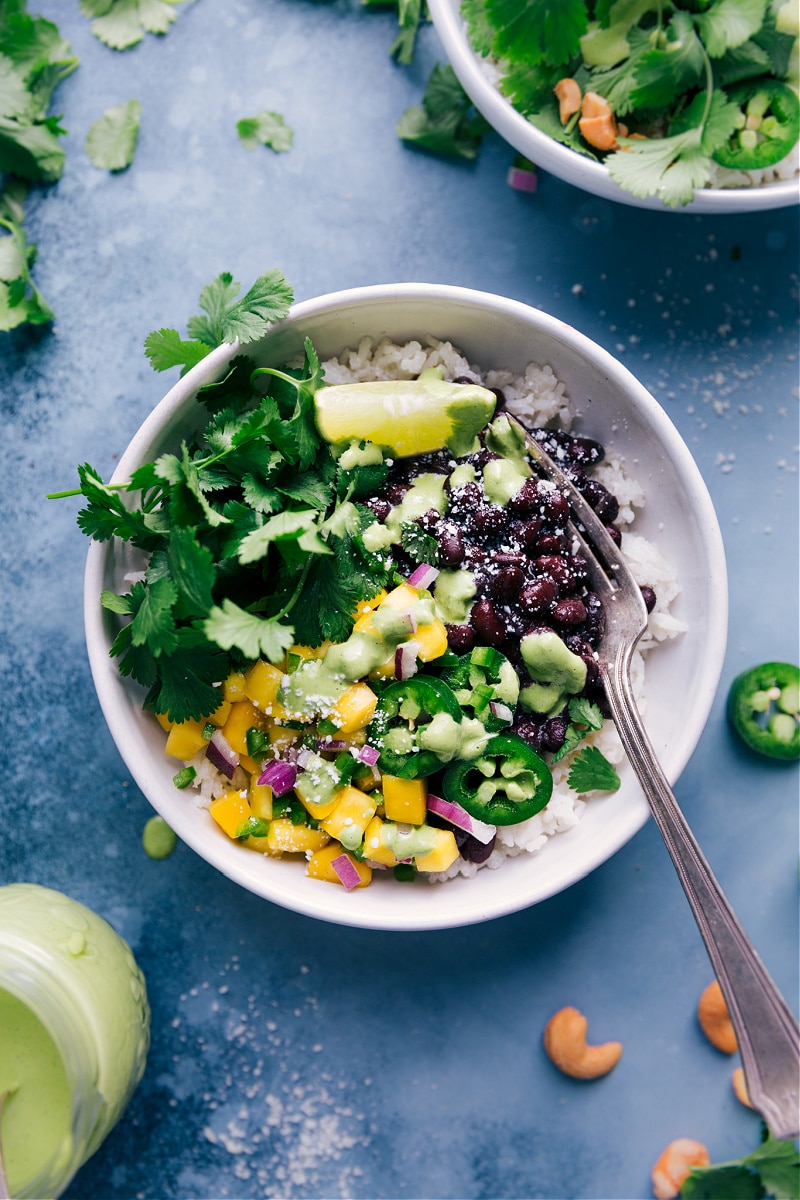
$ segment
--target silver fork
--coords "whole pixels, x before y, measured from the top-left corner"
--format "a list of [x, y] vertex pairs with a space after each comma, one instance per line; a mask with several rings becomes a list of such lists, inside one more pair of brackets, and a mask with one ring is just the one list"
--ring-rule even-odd
[[617, 731], [667, 847], [694, 914], [726, 1002], [739, 1045], [749, 1098], [776, 1138], [800, 1137], [800, 1026], [763, 965], [706, 860], [678, 804], [652, 748], [635, 702], [630, 675], [631, 656], [647, 625], [647, 613], [641, 591], [618, 548], [587, 501], [539, 443], [514, 418], [508, 418], [524, 437], [529, 455], [544, 474], [568, 494], [573, 518], [569, 528], [587, 561], [591, 586], [602, 602], [606, 625], [598, 653], [600, 675]]

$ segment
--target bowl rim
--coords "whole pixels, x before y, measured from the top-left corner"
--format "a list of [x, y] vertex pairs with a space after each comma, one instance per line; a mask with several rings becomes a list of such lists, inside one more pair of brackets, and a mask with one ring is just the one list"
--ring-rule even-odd
[[[542, 887], [533, 871], [530, 885], [513, 889], [483, 906], [476, 893], [476, 904], [467, 911], [453, 911], [453, 906], [430, 904], [423, 915], [397, 904], [389, 919], [375, 920], [367, 908], [341, 903], [352, 898], [341, 889], [326, 888], [299, 898], [294, 889], [268, 874], [256, 887], [235, 855], [242, 852], [225, 839], [209, 842], [191, 816], [198, 811], [194, 805], [174, 809], [159, 803], [157, 775], [131, 744], [126, 682], [108, 653], [109, 641], [98, 599], [114, 542], [90, 543], [84, 575], [84, 625], [90, 667], [100, 706], [119, 753], [150, 804], [198, 855], [230, 879], [263, 898], [307, 916], [340, 925], [396, 931], [419, 931], [451, 928], [484, 922], [527, 908], [568, 888], [612, 857], [645, 825], [650, 813], [640, 793], [617, 820], [618, 836], [612, 849], [600, 844], [582, 855], [580, 868], [558, 885]], [[473, 310], [487, 310], [535, 323], [544, 334], [565, 341], [600, 372], [621, 378], [643, 403], [663, 442], [679, 460], [697, 510], [708, 554], [709, 570], [707, 584], [717, 618], [709, 627], [698, 686], [691, 699], [693, 737], [683, 740], [679, 752], [670, 746], [671, 761], [664, 767], [671, 784], [675, 783], [695, 749], [710, 714], [722, 672], [727, 636], [728, 594], [724, 544], [711, 499], [694, 458], [667, 414], [633, 374], [605, 349], [564, 322], [521, 301], [454, 285], [406, 282], [398, 284], [376, 284], [328, 293], [293, 305], [286, 319], [271, 326], [266, 338], [279, 329], [292, 330], [335, 310], [431, 301], [450, 310], [464, 305]], [[164, 425], [180, 411], [201, 384], [219, 376], [241, 348], [235, 343], [219, 346], [173, 385], [140, 425], [121, 457], [110, 482], [123, 482]], [[440, 889], [430, 888], [432, 899]]]
[[526, 120], [486, 77], [480, 67], [478, 57], [469, 44], [459, 12], [459, 0], [429, 0], [430, 15], [453, 70], [472, 101], [493, 128], [519, 152], [526, 155], [540, 167], [584, 191], [631, 206], [665, 212], [700, 214], [737, 214], [787, 207], [800, 202], [800, 182], [797, 177], [750, 188], [705, 188], [696, 190], [694, 200], [685, 206], [669, 207], [656, 196], [639, 198], [619, 186], [602, 163], [586, 158], [551, 138]]

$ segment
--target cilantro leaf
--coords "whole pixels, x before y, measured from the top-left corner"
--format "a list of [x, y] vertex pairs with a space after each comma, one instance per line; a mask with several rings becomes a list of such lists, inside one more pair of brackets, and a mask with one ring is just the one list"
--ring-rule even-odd
[[93, 34], [105, 45], [116, 50], [125, 50], [141, 42], [147, 32], [162, 35], [166, 33], [176, 18], [175, 6], [184, 0], [81, 0], [80, 9], [83, 15], [92, 19], [90, 28]]
[[768, 0], [715, 0], [706, 11], [694, 14], [694, 22], [703, 40], [706, 50], [711, 58], [719, 58], [727, 52], [740, 46], [760, 30], [764, 20]]
[[145, 700], [145, 706], [155, 712], [165, 714], [172, 720], [198, 719], [214, 711], [219, 704], [219, 690], [214, 684], [228, 675], [231, 659], [216, 646], [209, 645], [200, 633], [188, 627], [178, 631], [178, 648], [168, 656], [164, 655], [158, 661], [156, 677]]
[[436, 567], [438, 561], [438, 545], [435, 538], [426, 532], [417, 524], [413, 522], [406, 522], [401, 525], [401, 545], [413, 561], [419, 564], [428, 564]]
[[132, 602], [135, 610], [131, 624], [131, 639], [134, 646], [146, 646], [156, 659], [162, 654], [171, 654], [177, 648], [177, 637], [174, 617], [172, 609], [178, 594], [175, 584], [170, 579], [162, 578], [152, 582], [135, 584], [131, 593]]
[[686, 1200], [758, 1200], [765, 1196], [775, 1197], [775, 1200], [794, 1200], [800, 1193], [800, 1156], [792, 1140], [776, 1140], [764, 1125], [764, 1136], [760, 1146], [740, 1159], [704, 1167], [694, 1167], [681, 1186], [680, 1195]]
[[205, 314], [191, 317], [186, 325], [190, 340], [185, 340], [173, 329], [162, 328], [148, 335], [145, 341], [145, 352], [155, 370], [163, 370], [180, 364], [183, 374], [208, 354], [209, 350], [224, 342], [239, 341], [243, 344], [262, 336], [270, 324], [286, 316], [293, 300], [292, 289], [281, 272], [276, 268], [258, 277], [246, 294], [237, 300], [241, 287], [229, 273], [222, 273], [213, 282], [202, 289], [199, 303]]
[[220, 606], [213, 606], [202, 625], [206, 637], [225, 649], [237, 649], [248, 659], [266, 658], [272, 662], [280, 661], [286, 650], [294, 643], [294, 630], [292, 626], [282, 624], [276, 619], [264, 619], [248, 612], [226, 597]]
[[483, 135], [490, 127], [481, 115], [474, 110], [472, 103], [449, 64], [436, 63], [429, 77], [420, 106], [411, 106], [401, 116], [396, 129], [399, 139], [434, 153], [453, 156], [471, 160], [477, 157]]
[[487, 57], [491, 55], [494, 36], [494, 29], [487, 17], [484, 0], [462, 0], [461, 9], [461, 16], [467, 22], [469, 40], [476, 53], [482, 57]]
[[189, 615], [205, 615], [213, 605], [212, 594], [216, 578], [213, 556], [208, 548], [199, 543], [193, 530], [186, 528], [174, 528], [170, 533], [167, 548], [167, 558], [171, 576]]
[[544, 62], [554, 66], [566, 63], [579, 53], [581, 36], [586, 32], [588, 21], [586, 6], [583, 0], [486, 0], [486, 17], [496, 31], [492, 49], [497, 57], [532, 63]]
[[554, 763], [572, 752], [580, 743], [589, 731], [599, 730], [603, 724], [603, 716], [597, 704], [584, 697], [577, 697], [570, 700], [568, 708], [570, 723], [567, 728], [563, 744], [554, 754], [551, 761]]
[[706, 59], [702, 44], [695, 31], [691, 15], [685, 12], [679, 11], [674, 14], [667, 30], [667, 40], [664, 48], [655, 47], [640, 55], [636, 67], [636, 86], [629, 97], [633, 107], [652, 108], [669, 108], [677, 95], [697, 86], [704, 78]]
[[96, 167], [114, 172], [123, 171], [132, 162], [138, 139], [142, 106], [138, 100], [132, 99], [125, 103], [111, 107], [105, 112], [104, 116], [93, 123], [88, 132], [85, 143], [87, 155]]
[[154, 370], [163, 371], [175, 366], [182, 366], [182, 376], [210, 352], [211, 347], [198, 341], [181, 339], [176, 330], [163, 328], [149, 333], [144, 343], [145, 354]]
[[0, 216], [0, 230], [7, 230], [5, 234], [0, 235], [0, 331], [7, 331], [26, 323], [34, 325], [48, 322], [54, 319], [54, 314], [34, 284], [30, 272], [36, 258], [36, 247], [27, 242], [22, 224]]
[[569, 786], [578, 793], [596, 790], [607, 791], [614, 791], [619, 788], [621, 781], [615, 769], [596, 746], [586, 746], [574, 759], [568, 777]]
[[261, 145], [267, 146], [277, 153], [289, 151], [293, 144], [294, 134], [292, 129], [287, 125], [282, 115], [278, 113], [264, 110], [251, 118], [243, 118], [237, 122], [237, 132], [242, 143], [247, 150], [254, 151]]
[[390, 48], [389, 55], [402, 65], [409, 65], [413, 60], [416, 38], [420, 24], [427, 15], [425, 0], [397, 0], [399, 31]]

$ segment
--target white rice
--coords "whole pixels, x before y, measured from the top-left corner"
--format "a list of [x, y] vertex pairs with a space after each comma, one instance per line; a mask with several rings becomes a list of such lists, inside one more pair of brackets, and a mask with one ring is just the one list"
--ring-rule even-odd
[[[564, 386], [549, 366], [530, 363], [521, 377], [497, 369], [483, 373], [450, 344], [429, 338], [400, 345], [387, 338], [361, 340], [357, 347], [323, 363], [326, 384], [414, 378], [426, 368], [441, 367], [446, 377], [467, 376], [490, 387], [502, 387], [509, 410], [532, 425], [570, 429], [574, 413]], [[632, 682], [638, 705], [644, 709], [644, 656], [652, 647], [685, 631], [686, 625], [671, 614], [670, 607], [681, 590], [675, 573], [654, 545], [628, 529], [645, 502], [644, 491], [637, 481], [626, 474], [622, 460], [610, 454], [592, 473], [620, 500], [620, 513], [615, 523], [622, 529], [622, 550], [638, 583], [652, 587], [658, 600], [648, 620], [648, 630], [635, 650], [632, 665]], [[430, 883], [442, 882], [457, 875], [472, 876], [481, 868], [498, 868], [508, 857], [539, 851], [549, 838], [576, 826], [588, 803], [566, 785], [572, 757], [568, 755], [553, 766], [553, 794], [546, 808], [525, 822], [498, 828], [495, 847], [489, 859], [479, 866], [459, 858], [446, 872], [425, 874]], [[202, 808], [231, 787], [230, 782], [211, 765], [201, 751], [191, 763], [197, 773], [193, 782], [195, 802]], [[587, 737], [581, 745], [596, 745], [611, 763], [620, 763], [625, 754], [612, 722], [606, 721], [601, 730]]]

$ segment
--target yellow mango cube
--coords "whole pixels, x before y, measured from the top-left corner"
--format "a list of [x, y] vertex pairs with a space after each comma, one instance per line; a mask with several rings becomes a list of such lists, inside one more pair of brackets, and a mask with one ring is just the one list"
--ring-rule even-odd
[[253, 815], [246, 792], [231, 790], [211, 802], [209, 810], [211, 815], [223, 831], [231, 838], [235, 839], [243, 823]]
[[204, 720], [220, 728], [224, 726], [230, 713], [231, 705], [231, 701], [227, 700], [222, 700], [218, 707]]
[[397, 860], [393, 852], [383, 844], [381, 833], [384, 823], [379, 816], [375, 816], [370, 822], [365, 830], [364, 843], [364, 852], [366, 859], [391, 867], [397, 865]]
[[269, 831], [266, 838], [269, 854], [279, 856], [284, 853], [314, 853], [329, 842], [329, 835], [320, 829], [313, 829], [304, 825], [294, 825], [289, 818], [279, 818], [270, 822]]
[[273, 814], [273, 790], [268, 784], [261, 784], [257, 783], [258, 775], [254, 774], [251, 778], [248, 790], [248, 798], [252, 814], [262, 820], [271, 821]]
[[166, 714], [162, 713], [154, 713], [156, 719], [165, 732], [169, 733], [175, 722], [170, 720]]
[[321, 822], [321, 828], [340, 841], [350, 849], [355, 849], [360, 843], [367, 825], [376, 812], [377, 804], [368, 794], [348, 784], [337, 791], [335, 805], [329, 814]]
[[233, 703], [228, 717], [222, 730], [224, 736], [232, 748], [241, 755], [247, 753], [246, 733], [249, 728], [254, 727], [265, 731], [267, 724], [267, 717], [250, 700], [244, 699]]
[[379, 592], [370, 598], [359, 601], [356, 608], [354, 616], [356, 622], [363, 616], [375, 611], [387, 596], [385, 589], [380, 589]]
[[360, 862], [344, 851], [339, 844], [334, 842], [313, 854], [309, 860], [307, 867], [307, 876], [338, 884], [342, 882], [332, 864], [334, 860], [342, 855], [347, 857], [359, 876], [359, 881], [355, 888], [367, 886], [371, 882], [372, 871], [368, 864]]
[[377, 696], [367, 684], [360, 682], [352, 685], [342, 694], [331, 711], [330, 718], [337, 726], [340, 733], [347, 734], [366, 727], [373, 717], [377, 704]]
[[417, 869], [422, 872], [438, 872], [446, 870], [455, 861], [459, 854], [454, 834], [449, 830], [435, 829], [436, 840], [433, 850], [429, 853], [422, 856], [417, 856], [414, 861]]
[[286, 656], [286, 669], [289, 670], [289, 665], [293, 663], [297, 665], [301, 662], [324, 657], [324, 655], [330, 645], [330, 641], [326, 640], [317, 647], [313, 647], [297, 644], [292, 645], [287, 651]]
[[388, 606], [404, 611], [411, 608], [420, 598], [420, 591], [404, 582], [396, 587], [386, 595], [382, 603]]
[[183, 761], [191, 759], [202, 749], [206, 748], [207, 740], [203, 736], [205, 721], [189, 720], [183, 722], [175, 723], [170, 728], [165, 746], [165, 754]]
[[425, 779], [404, 779], [384, 774], [382, 783], [384, 811], [387, 820], [408, 824], [419, 825], [425, 822], [427, 810], [427, 786]]
[[448, 647], [447, 630], [442, 621], [437, 618], [429, 624], [418, 626], [411, 638], [417, 645], [417, 656], [420, 661], [427, 662], [434, 660], [444, 654]]
[[246, 699], [246, 678], [244, 672], [232, 672], [223, 683], [223, 698], [228, 701], [234, 702]]
[[284, 673], [281, 669], [263, 660], [258, 660], [247, 672], [245, 676], [245, 694], [255, 705], [267, 713], [271, 713], [271, 706], [276, 702], [278, 693]]

